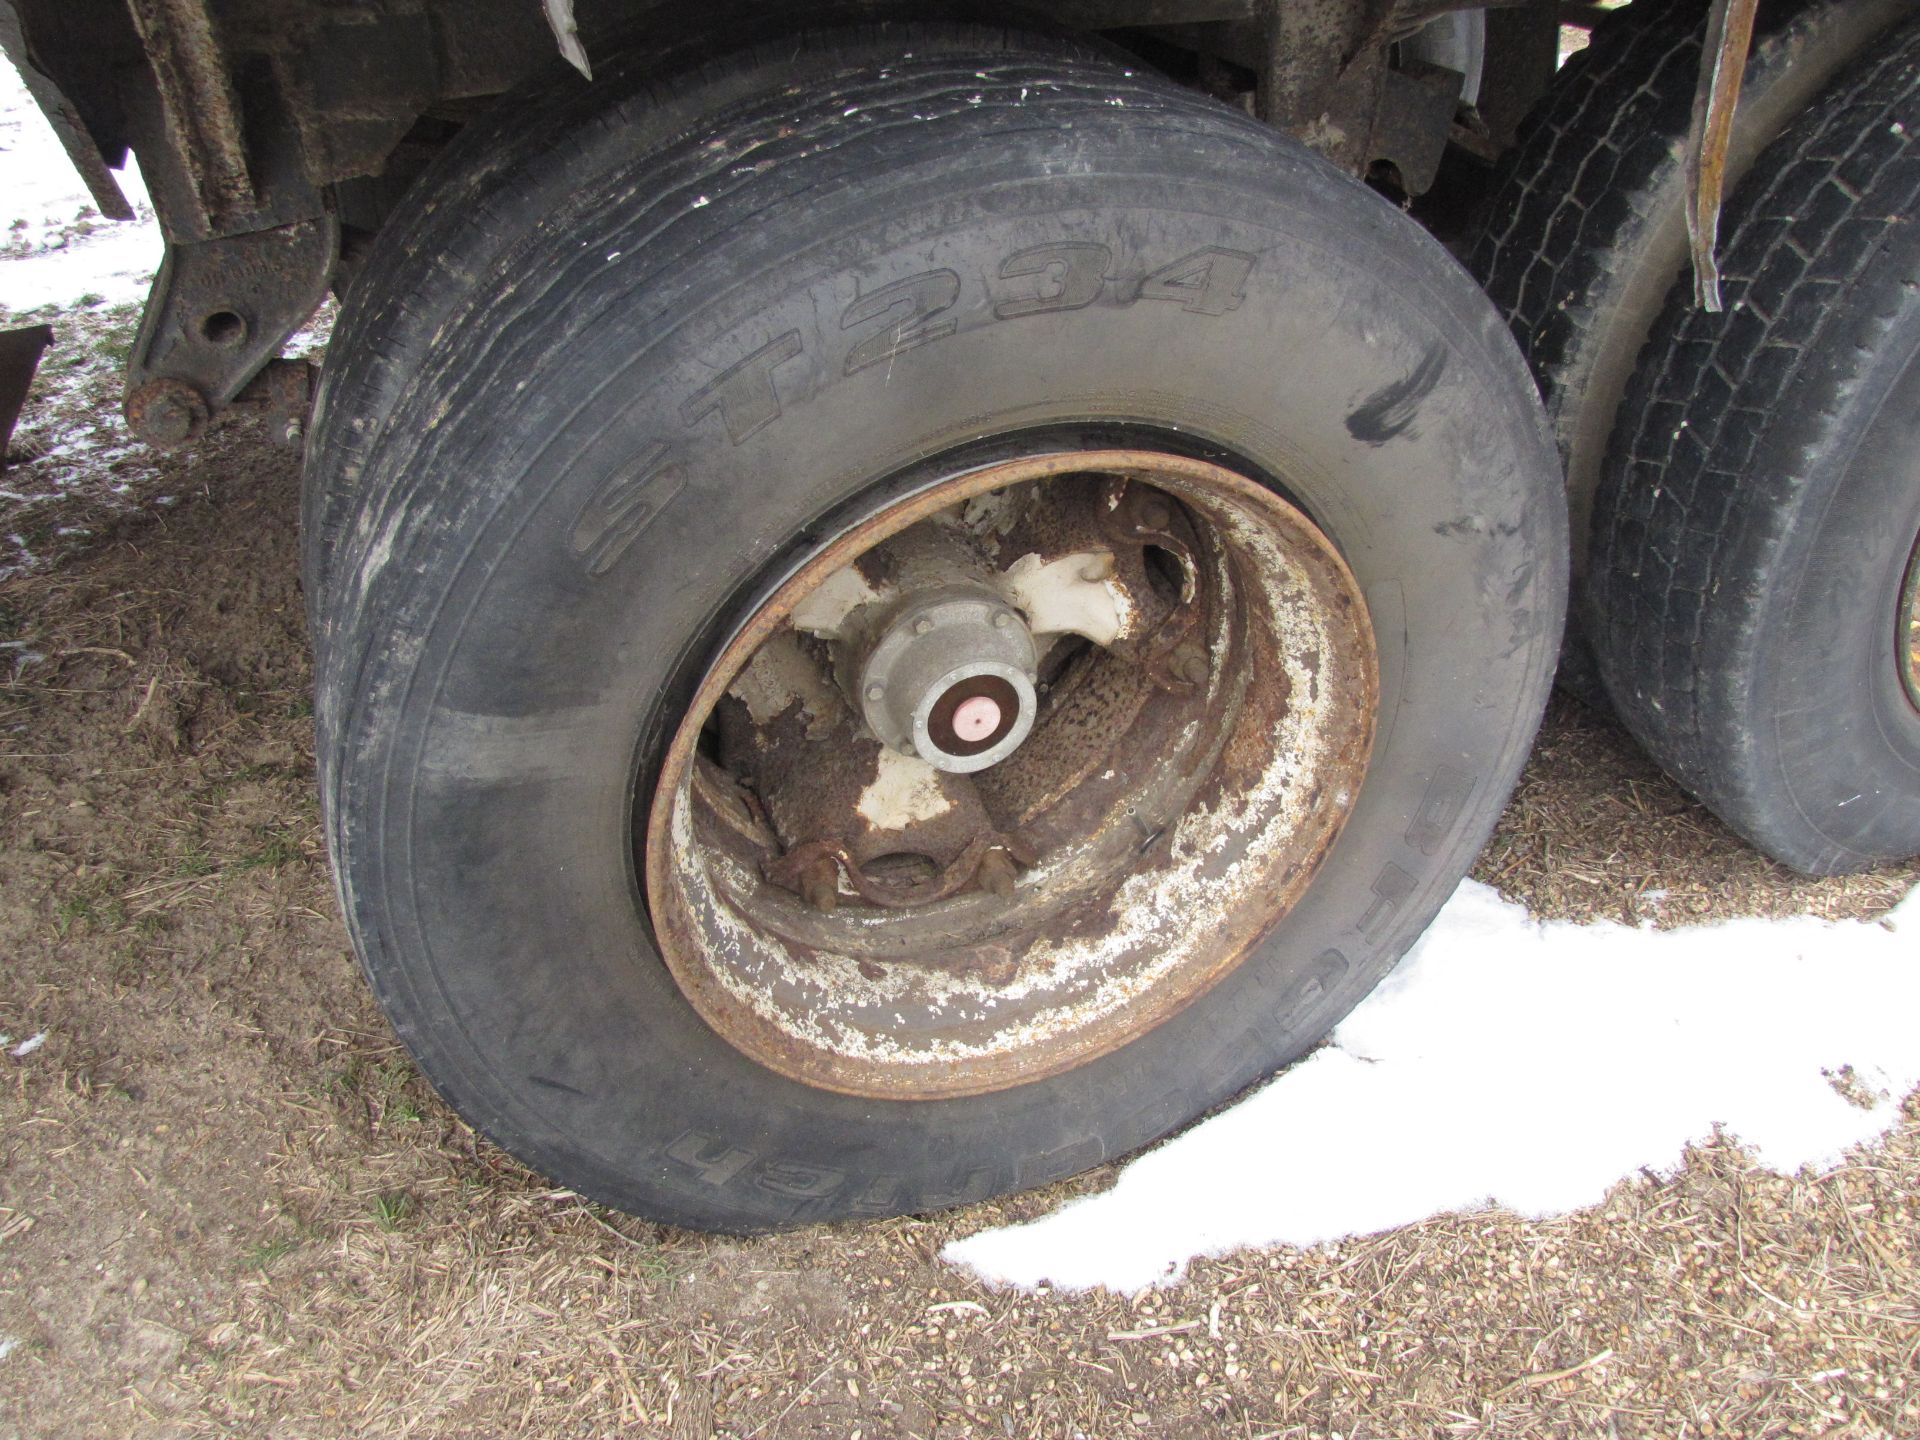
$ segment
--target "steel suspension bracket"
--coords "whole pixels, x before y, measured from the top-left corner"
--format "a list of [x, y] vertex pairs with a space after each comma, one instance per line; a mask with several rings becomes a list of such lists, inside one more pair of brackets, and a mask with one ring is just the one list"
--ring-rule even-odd
[[1433, 185], [1450, 132], [1465, 78], [1458, 72], [1418, 61], [1390, 65], [1389, 46], [1436, 12], [1420, 0], [1263, 0], [1265, 44], [1259, 68], [1258, 114], [1349, 172], [1363, 177], [1376, 162], [1391, 163], [1408, 195], [1421, 195]]
[[[274, 228], [206, 241], [170, 244], [150, 295], [128, 370], [124, 411], [130, 427], [139, 439], [158, 446], [177, 446], [197, 437], [214, 414], [234, 403], [245, 387], [277, 357], [282, 347], [324, 300], [338, 254], [339, 224], [332, 217], [317, 217]], [[305, 418], [292, 415], [295, 437]]]

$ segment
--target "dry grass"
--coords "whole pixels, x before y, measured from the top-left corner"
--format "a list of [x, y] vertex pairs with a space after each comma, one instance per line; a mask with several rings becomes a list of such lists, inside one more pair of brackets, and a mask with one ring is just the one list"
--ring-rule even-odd
[[1920, 1158], [1913, 1117], [1875, 1160], [1791, 1181], [1756, 1171], [1731, 1147], [1698, 1151], [1678, 1182], [1628, 1181], [1599, 1210], [1535, 1225], [1500, 1215], [1452, 1217], [1328, 1250], [1245, 1255], [1199, 1265], [1187, 1286], [1141, 1299], [999, 1295], [980, 1291], [929, 1258], [960, 1222], [907, 1222], [738, 1245], [683, 1236], [620, 1239], [564, 1194], [493, 1185], [477, 1213], [447, 1214], [443, 1195], [403, 1238], [351, 1222], [307, 1262], [245, 1287], [224, 1349], [187, 1368], [179, 1387], [198, 1394], [207, 1433], [309, 1415], [367, 1434], [968, 1435], [1901, 1434], [1920, 1426], [1910, 1390], [1916, 1323], [1912, 1238], [1920, 1211], [1909, 1177]]
[[1830, 919], [1864, 919], [1886, 912], [1920, 881], [1920, 859], [1860, 874], [1811, 880], [1771, 861], [1744, 842], [1664, 775], [1615, 721], [1557, 692], [1536, 749], [1499, 825], [1472, 873], [1546, 918], [1651, 923], [1663, 927], [1747, 915], [1815, 914]]
[[[335, 918], [317, 837], [292, 536], [292, 462], [240, 433], [199, 463], [207, 484], [163, 517], [124, 523], [78, 563], [0, 586], [13, 636], [42, 656], [0, 696], [0, 1031], [51, 1036], [25, 1059], [0, 1058], [0, 1335], [20, 1343], [0, 1363], [0, 1435], [711, 1437], [1227, 1437], [1920, 1436], [1920, 1106], [1910, 1099], [1893, 1134], [1826, 1175], [1773, 1176], [1726, 1142], [1701, 1147], [1676, 1177], [1632, 1176], [1592, 1210], [1541, 1222], [1496, 1212], [1452, 1216], [1330, 1248], [1247, 1253], [1198, 1263], [1183, 1286], [1139, 1298], [991, 1293], [936, 1258], [951, 1237], [1042, 1211], [1105, 1176], [946, 1216], [824, 1228], [749, 1243], [664, 1230], [584, 1204], [479, 1141], [426, 1087], [371, 1007]], [[1914, 867], [1846, 881], [1803, 882], [1753, 856], [1637, 758], [1611, 727], [1563, 701], [1480, 873], [1547, 914], [1661, 920], [1751, 912], [1873, 913], [1914, 883]]]

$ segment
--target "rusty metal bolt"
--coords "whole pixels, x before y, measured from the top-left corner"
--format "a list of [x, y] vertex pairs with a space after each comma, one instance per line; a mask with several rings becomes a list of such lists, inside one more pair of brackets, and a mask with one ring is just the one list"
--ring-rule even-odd
[[1013, 894], [1017, 878], [1013, 862], [1003, 850], [995, 849], [988, 851], [980, 860], [975, 877], [980, 888], [1002, 899], [1010, 898]]
[[130, 429], [142, 442], [161, 447], [178, 446], [193, 438], [204, 426], [210, 414], [208, 402], [193, 386], [175, 379], [161, 378], [147, 382], [128, 395], [123, 409]]
[[837, 909], [839, 878], [838, 864], [832, 859], [824, 856], [816, 860], [803, 871], [799, 877], [801, 896], [806, 903], [822, 913], [831, 914]]
[[1010, 983], [1018, 974], [1019, 964], [1013, 952], [1005, 946], [982, 946], [976, 952], [974, 962], [970, 969], [989, 985], [1004, 985]]

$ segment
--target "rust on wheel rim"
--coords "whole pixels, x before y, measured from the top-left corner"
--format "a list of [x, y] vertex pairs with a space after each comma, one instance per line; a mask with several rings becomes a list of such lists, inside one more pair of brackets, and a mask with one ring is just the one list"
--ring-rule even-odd
[[1229, 973], [1302, 895], [1355, 803], [1373, 740], [1378, 684], [1372, 629], [1355, 579], [1323, 533], [1269, 488], [1215, 464], [1148, 450], [1050, 453], [967, 471], [881, 510], [825, 544], [750, 617], [709, 668], [666, 752], [643, 839], [646, 894], [660, 953], [683, 994], [718, 1035], [773, 1071], [818, 1088], [874, 1098], [929, 1099], [985, 1093], [1053, 1075], [1111, 1051], [1165, 1021]]
[[1909, 701], [1916, 709], [1920, 709], [1920, 538], [1917, 538], [1905, 579], [1896, 622], [1896, 664], [1902, 677]]

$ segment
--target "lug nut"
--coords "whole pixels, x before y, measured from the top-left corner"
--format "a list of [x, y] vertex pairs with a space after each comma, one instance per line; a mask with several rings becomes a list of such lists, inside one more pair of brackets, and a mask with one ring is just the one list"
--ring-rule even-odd
[[1005, 630], [1012, 622], [1012, 616], [1006, 612], [999, 612], [994, 615], [992, 622], [995, 629]]
[[870, 701], [877, 702], [883, 699], [885, 695], [885, 688], [877, 683], [867, 687], [866, 698]]
[[1012, 861], [1003, 850], [995, 849], [987, 852], [980, 861], [976, 873], [976, 880], [981, 888], [1002, 899], [1010, 898], [1015, 890], [1016, 874]]
[[914, 621], [913, 630], [916, 635], [925, 635], [931, 633], [934, 628], [934, 623], [932, 619], [924, 616]]
[[970, 968], [990, 985], [1005, 985], [1014, 980], [1018, 973], [1018, 962], [1011, 950], [1002, 946], [984, 946], [978, 951]]
[[799, 877], [801, 896], [806, 903], [823, 913], [832, 914], [837, 908], [839, 873], [837, 863], [830, 858], [822, 857], [806, 867]]

